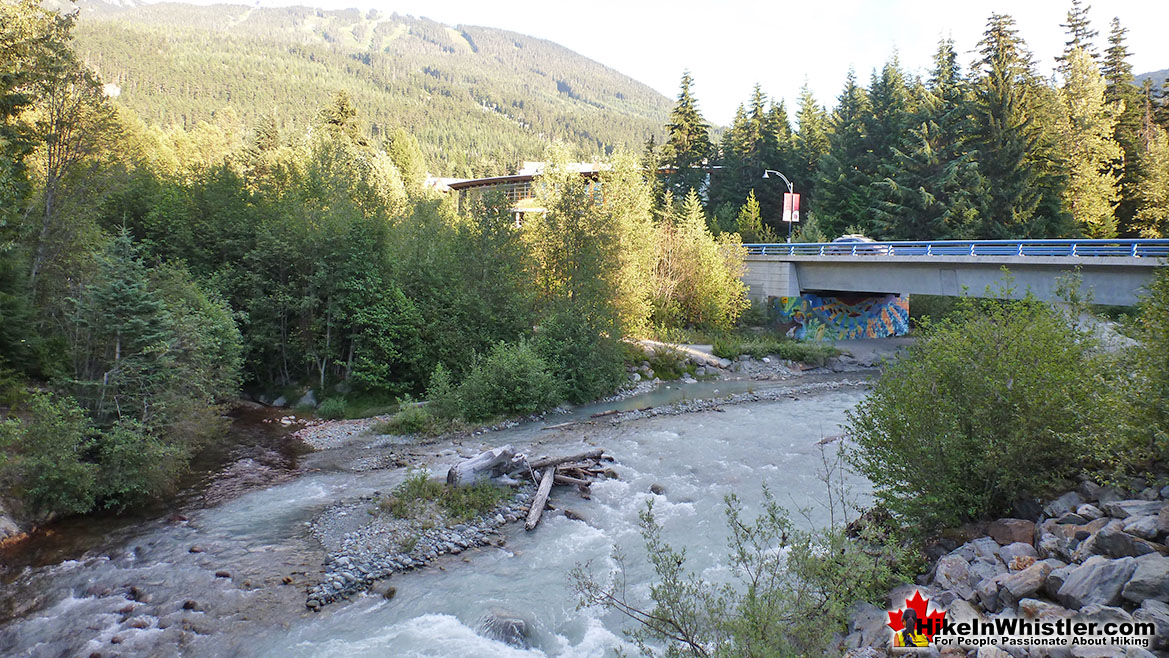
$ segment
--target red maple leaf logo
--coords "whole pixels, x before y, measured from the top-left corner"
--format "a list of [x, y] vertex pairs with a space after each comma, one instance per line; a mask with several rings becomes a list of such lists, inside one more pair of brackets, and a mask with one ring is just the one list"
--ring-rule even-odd
[[[922, 634], [931, 641], [936, 633], [940, 630], [946, 614], [945, 610], [928, 612], [929, 599], [923, 598], [919, 590], [915, 590], [914, 596], [906, 601], [906, 607], [913, 610], [916, 614]], [[889, 618], [888, 626], [896, 633], [904, 629], [903, 616], [905, 608], [888, 612]]]

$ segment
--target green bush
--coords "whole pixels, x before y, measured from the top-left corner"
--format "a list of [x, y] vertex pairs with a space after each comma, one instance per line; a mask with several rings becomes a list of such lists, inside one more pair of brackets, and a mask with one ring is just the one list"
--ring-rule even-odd
[[875, 484], [875, 496], [902, 521], [924, 531], [1005, 513], [1020, 497], [1045, 494], [1087, 464], [1093, 443], [1108, 440], [1106, 427], [1111, 391], [1099, 374], [1109, 372], [1094, 349], [1094, 342], [1071, 326], [1065, 316], [1048, 305], [1029, 300], [1005, 302], [962, 300], [952, 316], [927, 326], [925, 336], [910, 348], [907, 356], [890, 364], [866, 399], [849, 415], [848, 433], [856, 442], [849, 461]]
[[682, 351], [667, 346], [656, 348], [652, 355], [647, 355], [646, 359], [657, 377], [663, 380], [673, 380], [681, 378], [683, 374], [695, 371], [695, 366], [689, 364], [687, 356]]
[[1139, 342], [1126, 353], [1120, 371], [1132, 373], [1132, 377], [1120, 379], [1118, 394], [1119, 406], [1128, 421], [1123, 434], [1123, 443], [1111, 450], [1114, 466], [1120, 469], [1148, 468], [1157, 460], [1169, 459], [1169, 268], [1158, 268], [1148, 293], [1138, 305], [1139, 313], [1129, 323], [1130, 334]]
[[429, 412], [427, 408], [415, 402], [408, 394], [400, 402], [400, 410], [389, 419], [374, 426], [373, 431], [377, 434], [430, 434], [435, 432], [437, 428], [437, 419]]
[[787, 338], [770, 335], [742, 335], [734, 334], [715, 339], [713, 346], [713, 355], [734, 360], [743, 354], [748, 354], [757, 359], [773, 355], [783, 359], [819, 366], [824, 365], [830, 358], [840, 353], [833, 345], [809, 341], [798, 341]]
[[501, 416], [531, 414], [554, 406], [560, 399], [558, 387], [545, 362], [529, 343], [522, 341], [515, 344], [499, 343], [484, 357], [478, 358], [457, 391], [457, 405], [461, 416], [470, 421], [480, 421]]
[[32, 392], [27, 397], [27, 401], [14, 410], [18, 415], [0, 422], [0, 471], [5, 489], [18, 495], [40, 514], [70, 514], [87, 512], [93, 507], [97, 491], [97, 465], [83, 459], [94, 444], [94, 431], [89, 420], [73, 399], [40, 392]]
[[958, 301], [957, 297], [926, 295], [912, 295], [910, 301], [910, 319], [915, 327], [931, 321], [938, 322], [954, 312]]
[[467, 522], [492, 510], [500, 503], [512, 496], [512, 490], [488, 483], [481, 483], [467, 486], [453, 487], [431, 479], [425, 470], [416, 470], [388, 496], [379, 502], [381, 509], [397, 517], [406, 519], [431, 518], [438, 511], [448, 525]]
[[187, 464], [188, 456], [181, 446], [166, 443], [137, 421], [123, 419], [109, 429], [102, 432], [99, 439], [99, 461], [101, 467], [97, 477], [99, 498], [106, 508], [124, 509], [158, 497], [171, 491]]
[[537, 350], [560, 383], [564, 398], [575, 404], [590, 402], [613, 393], [625, 380], [621, 346], [618, 340], [595, 329], [582, 314], [562, 311], [545, 318], [541, 325], [536, 344]]
[[322, 419], [331, 420], [337, 420], [345, 417], [347, 405], [343, 397], [331, 397], [323, 400], [316, 410], [316, 416]]
[[440, 362], [433, 370], [427, 390], [427, 398], [432, 414], [437, 417], [444, 418], [454, 418], [458, 416], [459, 411], [458, 407], [457, 388], [454, 384], [451, 371]]

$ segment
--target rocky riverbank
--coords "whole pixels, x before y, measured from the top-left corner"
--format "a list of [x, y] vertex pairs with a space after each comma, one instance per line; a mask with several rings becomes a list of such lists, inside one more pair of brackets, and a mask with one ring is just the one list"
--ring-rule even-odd
[[[516, 490], [512, 498], [473, 520], [448, 527], [434, 527], [434, 520], [397, 518], [378, 509], [381, 498], [380, 493], [332, 506], [312, 524], [312, 533], [328, 552], [320, 582], [308, 590], [305, 607], [318, 611], [322, 606], [370, 589], [378, 582], [394, 574], [420, 568], [445, 555], [457, 555], [467, 549], [489, 545], [501, 545], [505, 542], [498, 529], [522, 518], [531, 502], [532, 486], [525, 486]], [[393, 588], [387, 587], [380, 591], [389, 598], [393, 596]]]
[[[1126, 491], [1087, 481], [1037, 510], [1035, 518], [1003, 518], [990, 523], [966, 526], [952, 534], [971, 538], [961, 543], [952, 537], [940, 539], [928, 549], [936, 558], [930, 571], [919, 578], [918, 585], [907, 585], [889, 593], [888, 610], [900, 609], [917, 590], [952, 621], [979, 621], [1010, 617], [1042, 622], [1069, 619], [1100, 622], [1151, 622], [1157, 628], [1147, 647], [1003, 647], [929, 649], [926, 654], [970, 658], [1072, 657], [1076, 658], [1169, 656], [1169, 498], [1169, 486], [1157, 487], [1137, 478]], [[840, 646], [850, 658], [887, 655], [891, 636], [888, 611], [864, 603], [854, 610], [848, 635]]]

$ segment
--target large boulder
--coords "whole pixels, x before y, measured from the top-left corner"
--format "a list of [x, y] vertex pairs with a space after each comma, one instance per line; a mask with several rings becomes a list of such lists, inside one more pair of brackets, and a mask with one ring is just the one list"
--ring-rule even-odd
[[1086, 504], [1084, 499], [1078, 492], [1069, 492], [1047, 504], [1044, 508], [1044, 513], [1050, 518], [1057, 518], [1069, 512], [1074, 512], [1081, 505]]
[[1155, 624], [1156, 630], [1153, 640], [1153, 644], [1155, 648], [1169, 647], [1169, 604], [1151, 599], [1143, 602], [1140, 608], [1133, 613], [1133, 620], [1141, 622], [1151, 622]]
[[998, 594], [1000, 600], [1004, 606], [1015, 607], [1022, 599], [1031, 597], [1041, 590], [1045, 584], [1048, 576], [1059, 562], [1050, 562], [1045, 560], [1034, 564], [1021, 571], [1012, 574], [1002, 581]]
[[1008, 545], [1016, 542], [1033, 543], [1035, 536], [1035, 523], [1024, 519], [1000, 519], [989, 524], [988, 533], [999, 545]]
[[1118, 519], [1111, 522], [1093, 536], [1092, 552], [1114, 558], [1127, 557], [1135, 557], [1156, 552], [1157, 548], [1154, 544], [1123, 531], [1124, 522]]
[[1079, 566], [1072, 570], [1057, 592], [1057, 600], [1066, 607], [1077, 610], [1087, 605], [1113, 605], [1119, 602], [1122, 590], [1137, 567], [1136, 560], [1130, 556], [1114, 560], [1095, 554]]
[[970, 574], [970, 563], [959, 555], [949, 554], [940, 558], [936, 564], [933, 582], [936, 587], [943, 590], [949, 590], [954, 592], [963, 599], [970, 599], [974, 592], [973, 587], [969, 584]]
[[889, 620], [888, 613], [871, 604], [865, 603], [857, 603], [851, 610], [849, 616], [849, 634], [845, 641], [845, 648], [853, 648], [867, 646], [880, 646], [887, 640], [889, 632], [887, 624]]
[[1125, 600], [1138, 604], [1151, 599], [1169, 603], [1169, 558], [1158, 554], [1147, 554], [1136, 559], [1136, 568], [1122, 591], [1122, 596]]
[[1123, 521], [1123, 531], [1137, 537], [1148, 540], [1155, 540], [1160, 533], [1158, 526], [1158, 515], [1143, 515], [1128, 518]]
[[480, 631], [482, 635], [525, 651], [530, 648], [530, 626], [526, 620], [519, 616], [505, 611], [496, 609], [491, 611], [483, 617], [480, 623]]
[[1111, 517], [1123, 519], [1132, 516], [1141, 516], [1145, 515], [1158, 514], [1165, 505], [1164, 501], [1150, 501], [1135, 499], [1137, 500], [1122, 500], [1102, 504], [1103, 511]]

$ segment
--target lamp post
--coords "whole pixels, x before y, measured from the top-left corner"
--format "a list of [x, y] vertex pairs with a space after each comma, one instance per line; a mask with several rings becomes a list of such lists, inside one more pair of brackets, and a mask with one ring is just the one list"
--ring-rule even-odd
[[[794, 187], [790, 180], [782, 173], [776, 170], [768, 169], [764, 171], [762, 178], [764, 179], [768, 179], [770, 174], [777, 174], [787, 185], [789, 194], [793, 194], [792, 201], [794, 205]], [[793, 222], [788, 221], [788, 233], [787, 242], [790, 244], [792, 240], [792, 226]]]

